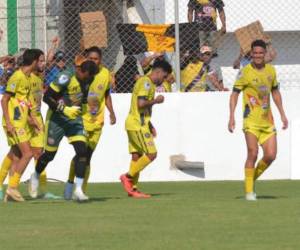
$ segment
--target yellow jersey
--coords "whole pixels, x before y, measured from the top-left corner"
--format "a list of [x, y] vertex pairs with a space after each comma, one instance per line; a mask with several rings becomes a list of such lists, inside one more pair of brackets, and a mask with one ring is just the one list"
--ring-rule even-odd
[[[12, 95], [9, 101], [8, 106], [8, 111], [11, 123], [15, 127], [23, 127], [27, 126], [27, 122], [29, 110], [29, 99], [30, 91], [31, 87], [30, 76], [26, 76], [20, 68], [10, 77], [7, 83], [6, 91]], [[5, 127], [5, 120], [3, 116], [3, 124]]]
[[271, 111], [270, 100], [270, 94], [272, 90], [278, 88], [278, 85], [275, 68], [271, 64], [266, 64], [264, 68], [260, 70], [255, 69], [252, 65], [253, 64], [249, 64], [241, 70], [235, 83], [233, 90], [238, 92], [243, 91], [243, 104], [244, 124], [244, 128], [249, 126], [268, 127], [274, 125], [273, 116]]
[[41, 105], [43, 94], [43, 80], [37, 75], [33, 73], [32, 73], [30, 77], [31, 85], [31, 89], [29, 97], [30, 104], [31, 108], [31, 112], [32, 114], [37, 116], [41, 115]]
[[207, 82], [206, 84], [207, 71], [204, 72], [201, 77], [202, 78], [198, 77], [201, 70], [203, 66], [203, 62], [199, 61], [200, 62], [192, 63], [188, 64], [182, 71], [181, 69], [181, 84], [180, 88], [181, 92], [186, 92], [186, 88], [193, 82], [194, 82], [193, 87], [187, 92], [202, 92], [207, 91], [208, 87]]
[[84, 126], [87, 131], [92, 131], [100, 128], [103, 126], [104, 122], [105, 98], [106, 94], [110, 89], [110, 82], [111, 78], [109, 70], [101, 65], [99, 72], [95, 77], [89, 88], [87, 99], [87, 104], [83, 104], [83, 116]]
[[151, 118], [152, 108], [147, 108], [139, 109], [138, 106], [138, 102], [139, 98], [142, 98], [148, 101], [154, 100], [156, 86], [155, 85], [148, 76], [143, 76], [136, 81], [132, 94], [130, 111], [125, 123], [126, 130], [132, 131], [136, 131], [141, 129], [142, 126], [146, 125], [148, 126]]

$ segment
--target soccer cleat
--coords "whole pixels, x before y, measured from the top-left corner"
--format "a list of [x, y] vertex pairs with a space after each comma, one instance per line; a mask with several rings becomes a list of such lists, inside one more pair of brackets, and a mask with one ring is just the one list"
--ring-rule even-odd
[[4, 198], [4, 202], [9, 202], [7, 201], [12, 200], [18, 202], [22, 202], [26, 201], [24, 199], [18, 190], [14, 188], [10, 188], [8, 187], [6, 191], [5, 197]]
[[28, 189], [29, 195], [33, 198], [37, 198], [38, 196], [39, 179], [38, 177], [37, 179], [36, 173], [33, 173], [30, 178], [28, 184]]
[[73, 200], [81, 202], [88, 201], [89, 199], [89, 197], [84, 194], [81, 188], [76, 188], [73, 194]]
[[73, 189], [74, 183], [67, 182], [65, 186], [64, 193], [64, 199], [66, 200], [70, 200], [72, 199]]
[[120, 179], [123, 186], [126, 192], [130, 195], [132, 192], [133, 194], [133, 186], [132, 179], [130, 178], [125, 174], [124, 174], [120, 176]]
[[246, 193], [245, 199], [248, 201], [256, 201], [257, 200], [256, 196], [257, 195], [253, 192], [250, 193]]
[[129, 192], [128, 195], [129, 197], [138, 198], [151, 198], [151, 195], [143, 193], [137, 190], [133, 190], [130, 194]]
[[4, 189], [0, 189], [0, 201], [2, 201], [4, 197], [3, 190]]
[[60, 200], [63, 198], [60, 196], [58, 196], [52, 193], [48, 192], [46, 192], [43, 196], [42, 198], [48, 200]]

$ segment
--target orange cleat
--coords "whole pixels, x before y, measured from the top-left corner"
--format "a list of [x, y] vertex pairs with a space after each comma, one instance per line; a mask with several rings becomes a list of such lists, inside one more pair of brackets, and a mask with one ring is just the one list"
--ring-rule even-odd
[[132, 194], [133, 190], [133, 186], [132, 179], [130, 178], [125, 174], [124, 174], [120, 176], [120, 179], [125, 190], [129, 195]]
[[130, 195], [129, 193], [128, 196], [135, 198], [151, 198], [151, 195], [143, 193], [137, 190], [133, 190]]

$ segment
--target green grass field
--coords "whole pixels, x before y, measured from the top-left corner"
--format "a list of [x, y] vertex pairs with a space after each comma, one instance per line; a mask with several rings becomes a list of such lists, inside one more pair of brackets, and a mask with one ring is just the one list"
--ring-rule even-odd
[[[132, 250], [139, 249], [201, 249], [256, 250], [260, 249], [281, 250], [300, 249], [300, 181], [266, 181], [257, 183], [258, 202], [248, 202], [243, 199], [243, 182], [182, 182], [160, 183], [142, 183], [142, 190], [153, 194], [153, 198], [145, 200], [138, 200], [127, 197], [123, 191], [120, 184], [90, 184], [89, 189], [90, 203], [81, 204], [73, 202], [33, 200], [20, 204], [14, 203], [0, 204], [0, 249], [128, 249]], [[49, 190], [58, 194], [63, 190], [63, 184], [51, 184]]]

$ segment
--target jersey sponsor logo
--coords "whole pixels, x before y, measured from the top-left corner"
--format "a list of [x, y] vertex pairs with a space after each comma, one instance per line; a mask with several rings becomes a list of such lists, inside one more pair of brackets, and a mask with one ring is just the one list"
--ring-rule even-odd
[[144, 88], [147, 90], [150, 90], [151, 86], [149, 82], [145, 82], [144, 84]]
[[65, 74], [63, 74], [59, 76], [58, 80], [58, 84], [62, 85], [66, 84], [69, 80], [69, 76]]

